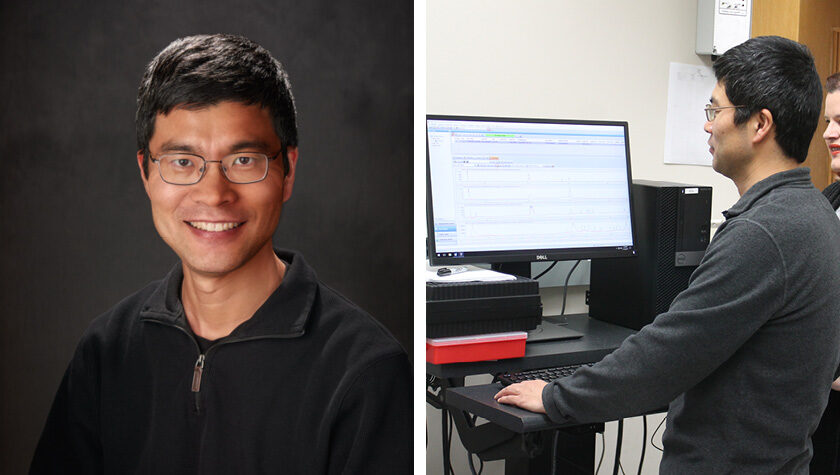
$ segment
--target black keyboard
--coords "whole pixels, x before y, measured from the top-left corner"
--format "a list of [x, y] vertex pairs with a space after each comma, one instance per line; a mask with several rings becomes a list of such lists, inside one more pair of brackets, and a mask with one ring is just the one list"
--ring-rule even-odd
[[545, 368], [515, 372], [500, 373], [495, 376], [504, 386], [528, 380], [536, 380], [541, 379], [547, 382], [572, 375], [578, 368], [585, 366], [591, 366], [596, 363], [584, 363], [558, 367], [549, 368]]

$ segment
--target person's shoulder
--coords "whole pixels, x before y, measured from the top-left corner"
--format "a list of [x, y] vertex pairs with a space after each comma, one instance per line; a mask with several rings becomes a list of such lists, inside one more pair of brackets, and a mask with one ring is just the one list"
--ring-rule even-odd
[[761, 217], [748, 212], [728, 219], [724, 223], [715, 234], [706, 251], [706, 263], [715, 262], [716, 273], [722, 269], [739, 270], [745, 265], [754, 266], [762, 262], [773, 264], [784, 255], [775, 234], [774, 225]]
[[[781, 188], [774, 190], [739, 217], [764, 226], [771, 234], [781, 237], [794, 237], [795, 233], [813, 229], [834, 229], [838, 227], [838, 221], [837, 217], [824, 195], [812, 186]], [[800, 234], [796, 239], [802, 239]]]
[[[408, 366], [408, 357], [406, 351], [382, 323], [358, 305], [319, 279], [314, 269], [308, 265], [300, 253], [283, 249], [274, 249], [279, 257], [290, 264], [284, 282], [286, 292], [296, 294], [284, 300], [278, 311], [287, 312], [305, 311], [303, 343], [316, 352], [317, 361], [328, 365], [330, 374], [341, 375], [340, 380], [346, 382], [372, 369], [382, 367], [383, 361], [399, 362], [401, 367]], [[406, 318], [412, 318], [411, 309], [407, 309]]]
[[[313, 340], [325, 345], [325, 350], [332, 348], [349, 348], [364, 349], [367, 354], [375, 353], [386, 354], [406, 353], [384, 325], [355, 303], [319, 279], [315, 271], [305, 260], [301, 253], [286, 249], [274, 249], [279, 257], [292, 265], [287, 271], [289, 289], [306, 294], [306, 300], [311, 299], [311, 307], [306, 309], [308, 314], [306, 331]], [[407, 312], [408, 318], [412, 316], [410, 308]]]
[[791, 264], [796, 261], [811, 263], [821, 259], [831, 259], [840, 260], [840, 221], [824, 196], [814, 186], [797, 186], [774, 190], [743, 213], [727, 220], [724, 227], [720, 228], [715, 237], [717, 247], [724, 248], [737, 259], [741, 255], [776, 254], [781, 258]]
[[318, 313], [319, 324], [320, 330], [329, 331], [346, 342], [351, 340], [362, 345], [374, 347], [380, 352], [389, 354], [406, 353], [387, 328], [371, 315], [339, 292], [324, 283], [319, 282], [319, 296], [317, 300], [317, 306], [312, 310]]
[[158, 280], [149, 283], [140, 289], [122, 299], [116, 304], [93, 319], [82, 337], [82, 343], [103, 343], [113, 341], [127, 335], [138, 323], [141, 310], [152, 294], [160, 288], [162, 281]]
[[[411, 370], [410, 360], [405, 350], [392, 334], [377, 319], [335, 290], [320, 282], [311, 328], [313, 337], [320, 350], [319, 356], [329, 363], [333, 372], [341, 375], [338, 379], [338, 386], [355, 387], [360, 380], [369, 385], [371, 380], [379, 379], [389, 382], [390, 387], [410, 386]], [[411, 318], [411, 313], [407, 313], [407, 318]]]
[[840, 181], [833, 181], [832, 183], [828, 185], [824, 190], [823, 188], [823, 193], [826, 194], [834, 192], [840, 192]]
[[822, 193], [828, 200], [832, 206], [836, 210], [840, 205], [840, 181], [835, 181], [826, 187], [822, 192]]

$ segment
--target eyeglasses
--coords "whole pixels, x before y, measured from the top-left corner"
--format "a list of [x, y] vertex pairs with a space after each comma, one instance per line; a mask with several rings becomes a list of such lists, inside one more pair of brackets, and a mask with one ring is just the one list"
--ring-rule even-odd
[[275, 159], [280, 152], [270, 157], [261, 153], [242, 152], [229, 155], [224, 157], [220, 160], [207, 160], [201, 156], [189, 153], [180, 152], [163, 154], [156, 158], [150, 156], [150, 160], [157, 164], [159, 173], [164, 182], [175, 185], [192, 185], [198, 183], [204, 176], [207, 163], [220, 163], [222, 173], [229, 182], [237, 184], [245, 184], [259, 182], [266, 178], [268, 171], [269, 161]]
[[747, 106], [728, 106], [714, 107], [713, 108], [711, 104], [707, 104], [704, 109], [706, 117], [708, 122], [714, 121], [718, 111], [723, 109], [738, 108], [744, 108]]

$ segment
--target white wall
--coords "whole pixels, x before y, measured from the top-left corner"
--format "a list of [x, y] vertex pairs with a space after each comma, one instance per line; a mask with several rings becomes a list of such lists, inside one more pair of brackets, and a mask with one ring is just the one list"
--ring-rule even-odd
[[427, 4], [426, 79], [427, 113], [446, 114], [608, 120], [627, 120], [630, 127], [632, 171], [634, 178], [679, 181], [713, 186], [713, 220], [738, 199], [737, 190], [729, 180], [716, 174], [710, 167], [663, 164], [669, 63], [676, 62], [710, 66], [710, 59], [694, 54], [696, 23], [696, 0], [595, 0], [574, 2], [565, 0], [537, 1], [464, 0], [454, 1], [428, 0]]
[[[629, 123], [631, 148], [632, 174], [634, 178], [675, 181], [713, 187], [712, 220], [738, 200], [736, 187], [709, 167], [663, 164], [669, 62], [711, 66], [710, 59], [694, 54], [696, 23], [696, 0], [607, 0], [573, 1], [428, 0], [426, 6], [426, 112], [438, 114], [607, 120], [624, 120]], [[427, 456], [427, 474], [440, 473], [439, 412], [429, 409], [428, 414], [429, 448]], [[625, 429], [625, 453], [629, 463], [640, 440], [629, 433], [636, 429]], [[658, 455], [648, 447], [645, 473], [657, 473]], [[469, 473], [464, 455], [460, 451], [456, 455], [455, 473]], [[569, 305], [585, 313], [581, 292], [575, 292]], [[504, 473], [500, 463], [485, 468], [484, 474]], [[612, 463], [608, 456], [601, 473], [609, 472]], [[552, 299], [557, 293], [545, 288], [545, 298]], [[635, 464], [630, 462], [624, 471], [635, 471]]]

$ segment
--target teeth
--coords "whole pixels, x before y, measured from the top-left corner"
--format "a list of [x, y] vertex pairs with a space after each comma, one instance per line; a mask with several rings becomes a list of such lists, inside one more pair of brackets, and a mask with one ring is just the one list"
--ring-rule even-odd
[[238, 227], [241, 223], [231, 222], [224, 223], [216, 222], [187, 222], [192, 226], [198, 229], [206, 231], [215, 232], [219, 232], [229, 230]]

